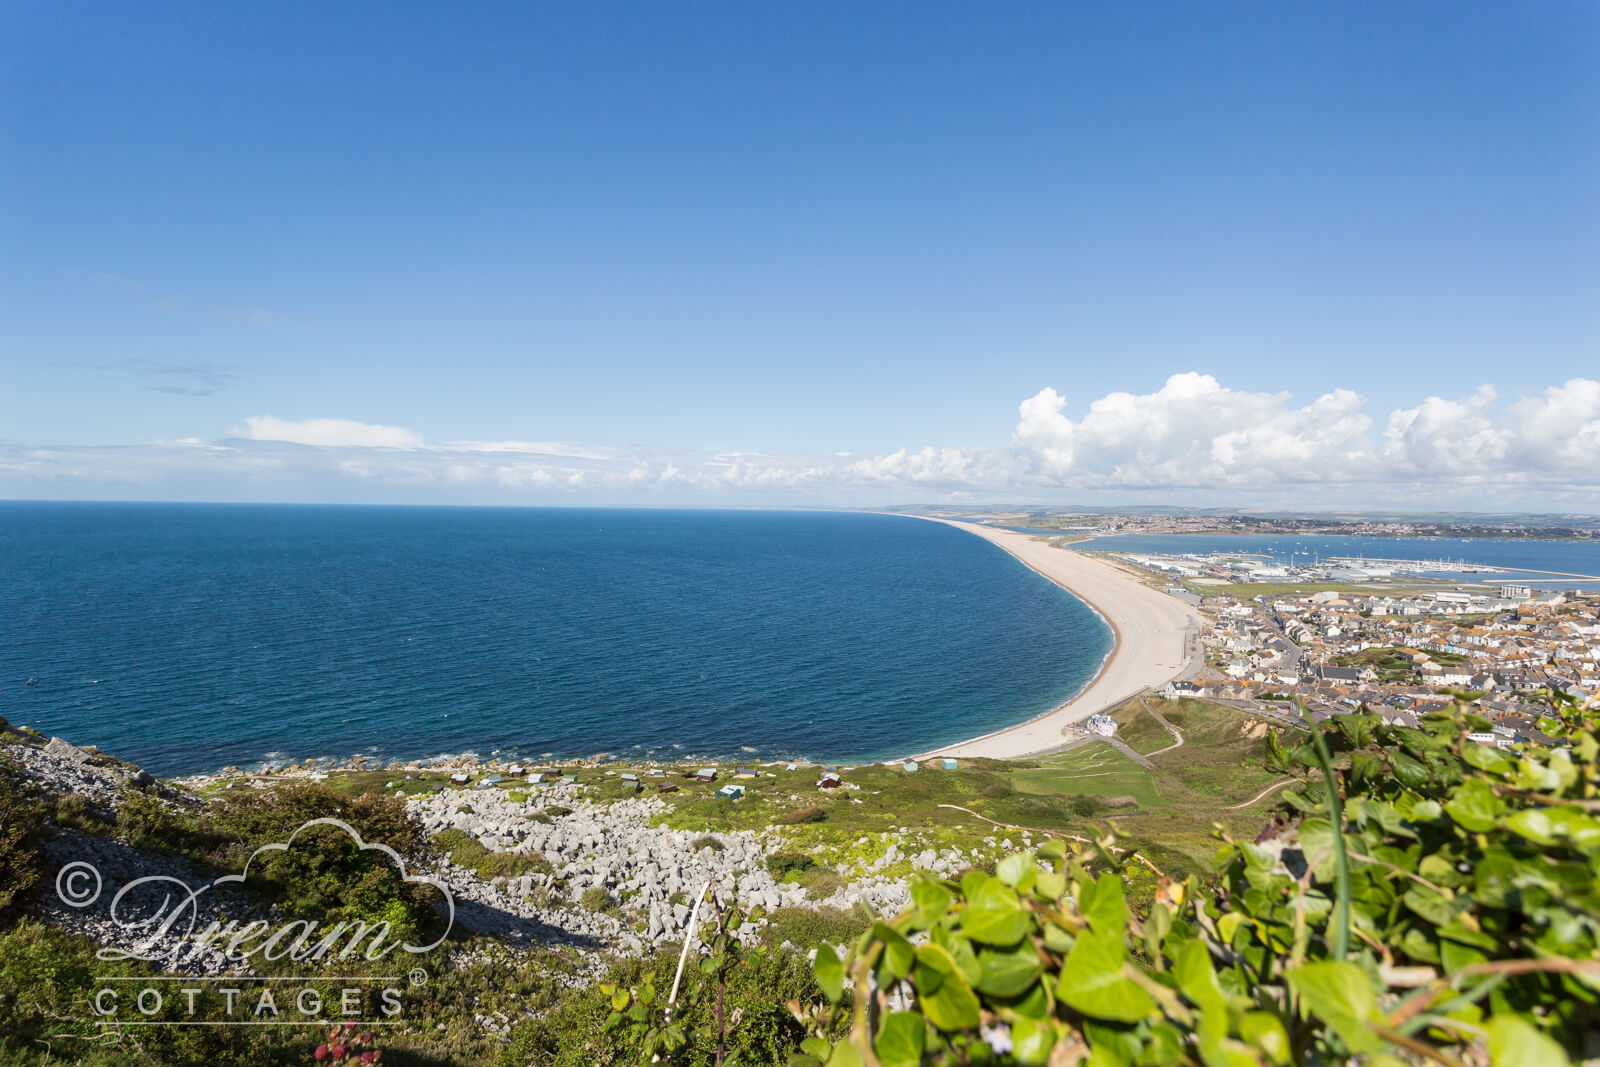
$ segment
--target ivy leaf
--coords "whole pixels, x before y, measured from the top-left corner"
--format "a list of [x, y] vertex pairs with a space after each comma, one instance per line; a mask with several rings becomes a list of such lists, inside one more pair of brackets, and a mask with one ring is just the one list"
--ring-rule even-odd
[[1262, 1051], [1275, 1064], [1289, 1064], [1291, 1055], [1291, 1048], [1287, 1032], [1282, 1022], [1276, 1015], [1263, 1011], [1254, 1011], [1245, 1014], [1240, 1022], [1240, 1034], [1243, 1039]]
[[844, 965], [832, 946], [823, 943], [818, 945], [813, 970], [818, 985], [831, 1002], [836, 1003], [842, 998], [844, 976]]
[[1026, 853], [1014, 853], [1003, 858], [996, 866], [996, 876], [1002, 884], [1022, 890], [1026, 888], [1024, 884], [1029, 874], [1035, 872], [1037, 866], [1032, 856]]
[[926, 944], [917, 948], [917, 963], [914, 973], [921, 1006], [928, 1020], [940, 1030], [948, 1032], [977, 1027], [980, 1016], [979, 1003], [949, 953], [939, 945]]
[[1041, 971], [1041, 962], [1038, 954], [1031, 943], [1024, 942], [1011, 950], [986, 949], [979, 953], [980, 976], [975, 984], [979, 991], [992, 996], [1009, 998], [1019, 996], [1035, 983]]
[[1532, 1025], [1515, 1015], [1505, 1014], [1491, 1019], [1487, 1025], [1489, 1050], [1493, 1067], [1554, 1067], [1570, 1062], [1559, 1045]]
[[1339, 959], [1306, 964], [1287, 973], [1289, 983], [1301, 997], [1302, 1007], [1306, 1014], [1317, 1017], [1333, 1028], [1352, 1053], [1375, 1052], [1382, 1043], [1366, 1024], [1376, 1013], [1376, 1000], [1367, 975], [1357, 966]]
[[1053, 1027], [1049, 1021], [1021, 1018], [1013, 1022], [1011, 1032], [1013, 1047], [1012, 1054], [1018, 1063], [1031, 1067], [1046, 1064], [1056, 1039]]
[[1101, 933], [1087, 932], [1078, 937], [1073, 950], [1063, 964], [1057, 988], [1058, 997], [1083, 1015], [1131, 1024], [1145, 1018], [1154, 1009], [1154, 1002], [1145, 990], [1122, 973], [1126, 950], [1120, 937]]
[[1456, 789], [1452, 797], [1444, 806], [1447, 813], [1462, 827], [1471, 832], [1484, 832], [1493, 829], [1502, 810], [1502, 806], [1487, 783], [1477, 779], [1469, 779]]
[[1465, 762], [1478, 769], [1492, 774], [1504, 774], [1510, 772], [1514, 765], [1495, 746], [1470, 741], [1463, 745], [1462, 755]]
[[892, 1012], [886, 1016], [874, 1044], [874, 1052], [884, 1067], [916, 1067], [921, 1062], [925, 1041], [925, 1025], [922, 1015], [912, 1012]]
[[1121, 936], [1127, 922], [1127, 912], [1121, 878], [1108, 874], [1080, 887], [1079, 908], [1097, 932]]
[[877, 921], [871, 927], [872, 937], [884, 944], [884, 950], [877, 968], [879, 984], [885, 986], [908, 976], [915, 958], [915, 949], [905, 936], [882, 921]]
[[860, 1052], [850, 1040], [846, 1039], [839, 1042], [833, 1049], [832, 1053], [826, 1063], [826, 1067], [864, 1067], [864, 1062]]
[[962, 930], [965, 935], [975, 941], [992, 944], [1007, 945], [1018, 943], [1032, 928], [1032, 919], [1009, 890], [1002, 890], [1002, 894], [986, 893], [975, 899], [964, 912]]
[[1189, 1000], [1203, 1011], [1207, 1012], [1217, 1009], [1226, 1010], [1226, 998], [1218, 981], [1207, 950], [1199, 940], [1190, 940], [1179, 952], [1175, 963], [1174, 972], [1180, 990]]
[[920, 928], [931, 926], [946, 914], [953, 902], [953, 897], [950, 892], [938, 883], [927, 877], [922, 877], [912, 883], [911, 890], [912, 899], [916, 910], [915, 924]]

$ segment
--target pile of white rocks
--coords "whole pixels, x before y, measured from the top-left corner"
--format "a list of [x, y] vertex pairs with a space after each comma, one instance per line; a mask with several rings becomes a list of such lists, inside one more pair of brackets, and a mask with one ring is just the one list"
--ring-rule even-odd
[[97, 757], [97, 752], [75, 746], [59, 738], [51, 738], [46, 745], [12, 744], [5, 746], [5, 754], [16, 761], [25, 775], [43, 784], [49, 792], [77, 795], [94, 804], [113, 809], [120, 804], [128, 787], [144, 787], [157, 784], [152, 776], [137, 767]]
[[[460, 918], [469, 925], [487, 924], [483, 932], [515, 937], [517, 918], [535, 922], [528, 936], [569, 943], [598, 940], [628, 954], [682, 935], [690, 919], [692, 900], [710, 882], [745, 909], [796, 906], [854, 909], [859, 903], [891, 915], [910, 905], [908, 882], [883, 872], [901, 861], [939, 875], [952, 875], [972, 864], [962, 851], [925, 849], [913, 855], [901, 854], [899, 840], [887, 834], [885, 852], [862, 870], [838, 871], [845, 884], [825, 897], [810, 897], [802, 887], [777, 881], [765, 866], [768, 856], [790, 849], [781, 829], [704, 834], [649, 825], [653, 816], [669, 809], [663, 799], [644, 795], [601, 803], [586, 801], [581, 785], [559, 783], [534, 788], [518, 800], [499, 789], [446, 790], [409, 798], [408, 807], [430, 836], [449, 829], [466, 832], [491, 851], [544, 859], [550, 871], [483, 883], [471, 872], [446, 864], [443, 874], [453, 893], [488, 910], [466, 910]], [[621, 906], [625, 922], [580, 907], [584, 893], [599, 888]], [[569, 814], [550, 815], [552, 809], [571, 809]], [[704, 843], [713, 836], [721, 848]]]

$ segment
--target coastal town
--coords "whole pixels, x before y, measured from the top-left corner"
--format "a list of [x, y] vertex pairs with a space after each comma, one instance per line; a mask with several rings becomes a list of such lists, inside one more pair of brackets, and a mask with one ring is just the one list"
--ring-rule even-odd
[[[1449, 707], [1462, 694], [1470, 694], [1494, 727], [1481, 740], [1505, 747], [1516, 742], [1545, 740], [1537, 725], [1557, 693], [1581, 701], [1600, 693], [1600, 588], [1543, 589], [1521, 584], [1454, 585], [1417, 578], [1429, 565], [1343, 560], [1315, 570], [1294, 568], [1270, 561], [1122, 555], [1118, 559], [1170, 584], [1169, 593], [1198, 597], [1204, 624], [1205, 667], [1187, 679], [1167, 681], [1160, 693], [1168, 699], [1193, 698], [1294, 715], [1302, 705], [1314, 721], [1362, 710], [1374, 712], [1391, 724], [1415, 725], [1423, 715]], [[1363, 584], [1317, 588], [1341, 580]]]

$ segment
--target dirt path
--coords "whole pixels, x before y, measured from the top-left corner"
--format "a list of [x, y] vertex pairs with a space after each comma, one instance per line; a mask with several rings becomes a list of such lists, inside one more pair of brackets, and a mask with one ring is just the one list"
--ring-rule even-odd
[[1183, 733], [1160, 714], [1150, 707], [1146, 701], [1141, 697], [1139, 703], [1141, 708], [1145, 711], [1171, 734], [1175, 739], [1175, 743], [1154, 752], [1148, 753], [1150, 758], [1181, 747], [1184, 743]]
[[1297, 780], [1292, 778], [1282, 780], [1271, 785], [1264, 789], [1253, 798], [1241, 804], [1227, 806], [1222, 810], [1236, 810], [1249, 807], [1258, 802], [1272, 792], [1286, 785], [1292, 784]]

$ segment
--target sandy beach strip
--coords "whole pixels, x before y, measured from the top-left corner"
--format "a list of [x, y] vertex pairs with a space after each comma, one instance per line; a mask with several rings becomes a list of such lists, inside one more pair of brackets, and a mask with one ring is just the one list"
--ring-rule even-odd
[[1080, 692], [1053, 710], [1024, 723], [921, 754], [918, 758], [945, 756], [1018, 758], [1058, 748], [1064, 743], [1062, 728], [1114, 707], [1147, 688], [1161, 686], [1182, 673], [1187, 665], [1187, 634], [1197, 620], [1195, 612], [1180, 600], [1143, 583], [1136, 575], [1093, 554], [1052, 547], [1051, 542], [1029, 535], [960, 521], [933, 519], [986, 539], [1091, 606], [1112, 628], [1115, 645], [1096, 676]]

